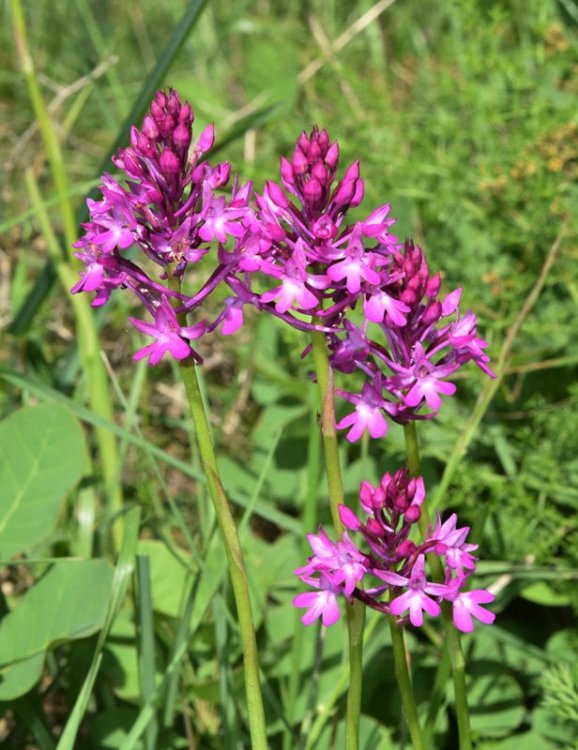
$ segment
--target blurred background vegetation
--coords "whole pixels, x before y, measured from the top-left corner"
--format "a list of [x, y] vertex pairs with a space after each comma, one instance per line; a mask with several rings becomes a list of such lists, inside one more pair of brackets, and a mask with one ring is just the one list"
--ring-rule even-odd
[[[577, 683], [576, 588], [578, 481], [576, 364], [578, 141], [578, 3], [572, 0], [337, 1], [211, 0], [185, 35], [189, 6], [178, 1], [45, 0], [24, 6], [36, 76], [64, 154], [71, 200], [81, 223], [85, 196], [94, 188], [129, 115], [161, 61], [166, 63], [160, 84], [174, 86], [196, 111], [195, 133], [211, 120], [216, 124], [218, 157], [232, 161], [242, 180], [277, 179], [280, 154], [289, 155], [301, 130], [318, 124], [340, 142], [342, 167], [359, 158], [366, 183], [365, 212], [390, 201], [398, 235], [411, 236], [425, 248], [432, 270], [441, 270], [446, 290], [463, 286], [463, 303], [474, 310], [500, 376], [496, 390], [472, 367], [435, 421], [419, 429], [428, 492], [444, 510], [458, 509], [481, 545], [483, 582], [498, 581], [498, 625], [466, 641], [472, 663], [477, 748], [575, 748]], [[312, 486], [307, 445], [316, 395], [306, 384], [309, 364], [298, 357], [305, 344], [296, 333], [253, 317], [238, 337], [207, 339], [203, 372], [229, 493], [253, 513], [245, 533], [260, 599], [260, 633], [273, 716], [282, 716], [291, 672], [293, 569], [300, 559], [296, 520]], [[14, 46], [9, 4], [0, 7], [0, 201], [0, 365], [22, 378], [4, 378], [0, 409], [5, 417], [21, 404], [47, 398], [26, 383], [60, 392], [81, 405], [86, 397], [68, 296], [49, 268], [46, 231], [22, 174], [32, 171], [55, 235], [64, 235], [57, 192]], [[125, 501], [146, 509], [140, 540], [152, 560], [157, 669], [161, 672], [181, 618], [179, 591], [162, 594], [162, 582], [184, 543], [175, 507], [196, 536], [196, 499], [203, 489], [175, 468], [162, 467], [167, 485], [160, 486], [146, 451], [125, 447], [122, 480]], [[217, 604], [198, 625], [179, 684], [174, 718], [158, 747], [242, 748], [244, 735], [235, 622], [226, 618], [230, 683], [224, 683], [211, 653], [219, 637]], [[167, 365], [149, 371], [130, 362], [135, 346], [126, 324], [128, 303], [119, 296], [98, 317], [117, 421], [180, 460], [190, 461], [183, 395]], [[35, 715], [54, 738], [65, 721], [95, 642], [81, 641], [53, 650], [32, 704], [0, 704], [0, 740], [7, 748], [44, 747], [28, 716]], [[140, 688], [129, 679], [134, 621], [129, 606], [111, 632], [94, 701], [87, 708], [79, 748], [119, 747], [139, 713]], [[338, 720], [343, 688], [334, 695], [335, 677], [341, 667], [339, 637], [328, 633], [321, 677], [312, 657], [316, 635], [307, 631], [302, 675], [318, 674], [315, 684], [292, 720], [306, 718], [301, 737], [317, 726], [314, 748], [340, 747]], [[397, 747], [399, 711], [381, 665], [388, 635], [375, 626], [363, 709], [368, 719], [369, 747]], [[394, 425], [384, 442], [343, 448], [347, 492], [354, 498], [360, 478], [374, 479], [403, 460], [403, 435]], [[37, 557], [72, 554], [77, 531], [72, 502]], [[3, 569], [3, 592], [12, 603], [34, 580], [24, 564]], [[416, 666], [426, 698], [435, 665], [435, 641], [416, 644]], [[105, 554], [111, 517], [97, 506], [94, 555]], [[450, 710], [438, 729], [439, 747], [454, 747]], [[281, 747], [282, 720], [272, 728], [272, 745]], [[218, 584], [224, 613], [230, 606], [228, 587]], [[220, 707], [228, 690], [239, 699], [231, 709]], [[329, 517], [319, 485], [320, 519]], [[319, 725], [320, 703], [331, 707]]]

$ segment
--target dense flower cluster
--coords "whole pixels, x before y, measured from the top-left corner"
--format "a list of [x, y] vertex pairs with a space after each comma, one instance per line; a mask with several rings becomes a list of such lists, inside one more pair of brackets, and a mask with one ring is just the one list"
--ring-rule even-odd
[[[72, 291], [97, 292], [92, 305], [103, 305], [115, 289], [130, 289], [141, 301], [153, 319], [153, 323], [130, 319], [134, 326], [154, 339], [153, 343], [138, 352], [134, 358], [149, 356], [152, 366], [167, 352], [178, 360], [191, 355], [200, 358], [187, 342], [202, 336], [207, 327], [202, 320], [190, 327], [180, 325], [176, 313], [194, 310], [218, 284], [224, 272], [221, 265], [195, 294], [186, 294], [182, 283], [187, 271], [207, 253], [215, 239], [222, 247], [230, 237], [237, 238], [244, 234], [252, 213], [249, 203], [251, 192], [250, 182], [240, 188], [235, 180], [229, 199], [218, 193], [228, 184], [231, 168], [227, 162], [212, 167], [201, 157], [212, 148], [214, 137], [212, 125], [204, 130], [195, 146], [191, 150], [193, 113], [189, 104], [183, 104], [175, 91], [156, 93], [140, 132], [133, 126], [131, 133], [131, 145], [117, 154], [112, 161], [125, 175], [125, 186], [107, 174], [102, 177], [102, 201], [88, 200], [90, 221], [84, 225], [85, 233], [76, 246], [86, 269]], [[158, 279], [153, 278], [143, 267], [142, 259], [128, 252], [134, 244], [158, 267]]]
[[[435, 527], [429, 529], [423, 542], [418, 545], [409, 538], [412, 527], [420, 520], [425, 491], [422, 478], [410, 479], [406, 469], [400, 469], [392, 475], [386, 473], [376, 488], [366, 481], [361, 484], [360, 495], [361, 507], [368, 517], [364, 524], [347, 506], [340, 506], [340, 518], [346, 528], [361, 535], [366, 542], [367, 552], [360, 551], [345, 531], [342, 541], [333, 542], [323, 530], [308, 536], [314, 554], [305, 566], [294, 572], [315, 590], [296, 595], [293, 605], [308, 608], [301, 621], [307, 626], [320, 617], [325, 626], [333, 625], [339, 618], [338, 597], [357, 598], [370, 607], [384, 613], [402, 617], [407, 613], [412, 626], [423, 625], [423, 611], [434, 617], [440, 614], [440, 603], [444, 600], [452, 603], [454, 624], [462, 632], [471, 632], [474, 627], [473, 618], [489, 625], [496, 616], [481, 606], [495, 600], [488, 590], [466, 590], [468, 580], [475, 569], [476, 561], [472, 554], [478, 545], [466, 543], [469, 527], [457, 528], [457, 518], [454, 513], [444, 522], [438, 517]], [[425, 561], [428, 554], [438, 556], [445, 568], [445, 581], [438, 583], [428, 581], [425, 575]]]
[[[133, 127], [130, 146], [118, 153], [113, 162], [125, 174], [125, 185], [106, 174], [102, 179], [102, 201], [88, 201], [90, 221], [76, 247], [86, 269], [72, 291], [97, 292], [93, 305], [105, 304], [114, 289], [131, 289], [143, 303], [153, 322], [130, 319], [134, 326], [154, 341], [135, 355], [156, 364], [166, 353], [177, 359], [200, 357], [189, 343], [221, 325], [223, 335], [234, 333], [243, 324], [243, 308], [246, 303], [269, 312], [300, 329], [324, 331], [330, 344], [332, 368], [349, 374], [360, 369], [367, 378], [360, 393], [337, 389], [337, 393], [356, 408], [336, 425], [354, 442], [367, 430], [376, 439], [387, 432], [386, 415], [401, 423], [435, 416], [441, 404], [441, 396], [454, 394], [456, 386], [447, 379], [471, 359], [490, 376], [485, 342], [477, 336], [475, 314], [458, 312], [460, 289], [439, 300], [440, 275], [430, 273], [422, 250], [409, 241], [402, 246], [390, 229], [395, 220], [389, 216], [390, 206], [386, 203], [351, 225], [345, 222], [347, 212], [363, 201], [364, 183], [355, 161], [335, 185], [340, 150], [324, 130], [313, 129], [310, 135], [301, 133], [291, 160], [281, 159], [281, 184], [269, 181], [252, 202], [250, 182], [240, 187], [235, 179], [229, 196], [222, 194], [229, 181], [232, 166], [225, 162], [212, 167], [203, 158], [213, 145], [213, 129], [209, 125], [191, 150], [193, 113], [174, 91], [158, 92], [140, 131]], [[218, 254], [205, 282], [191, 293], [186, 282], [187, 272], [216, 244]], [[198, 308], [222, 281], [231, 291], [213, 322], [198, 319]], [[155, 279], [132, 250], [135, 245], [159, 268]], [[361, 328], [351, 321], [351, 311], [363, 307]], [[193, 313], [198, 321], [192, 326], [183, 325], [184, 315]]]
[[[346, 372], [358, 369], [364, 372], [367, 379], [360, 394], [338, 390], [341, 396], [355, 405], [355, 411], [340, 422], [338, 428], [350, 428], [347, 439], [356, 441], [367, 428], [373, 438], [384, 435], [388, 426], [382, 416], [384, 410], [396, 421], [403, 424], [416, 419], [429, 419], [436, 415], [442, 403], [441, 395], [452, 395], [457, 387], [446, 379], [467, 363], [473, 360], [486, 374], [494, 376], [488, 365], [489, 358], [483, 351], [487, 344], [476, 334], [476, 317], [470, 310], [462, 316], [458, 309], [461, 292], [459, 288], [439, 301], [440, 274], [431, 276], [422, 250], [408, 240], [402, 250], [392, 250], [381, 287], [364, 296], [364, 322], [361, 329], [350, 323], [344, 327], [344, 332], [332, 335], [333, 354], [331, 360], [334, 368]], [[383, 335], [374, 337], [370, 326], [379, 326]]]
[[[263, 191], [253, 196], [251, 183], [240, 186], [236, 177], [227, 193], [232, 167], [226, 162], [211, 166], [205, 158], [214, 143], [213, 127], [207, 127], [193, 145], [191, 107], [171, 90], [157, 93], [140, 130], [133, 126], [129, 145], [112, 159], [124, 176], [122, 183], [106, 173], [102, 179], [100, 201], [88, 200], [90, 219], [76, 248], [85, 268], [72, 292], [95, 292], [94, 307], [106, 303], [114, 290], [128, 289], [141, 301], [150, 319], [129, 318], [135, 328], [153, 340], [134, 354], [155, 365], [164, 357], [202, 359], [189, 343], [218, 328], [227, 336], [242, 327], [245, 304], [274, 315], [296, 328], [324, 332], [328, 343], [332, 368], [347, 375], [359, 370], [365, 377], [361, 392], [335, 389], [354, 409], [336, 425], [354, 442], [367, 430], [374, 439], [387, 433], [387, 417], [401, 423], [434, 417], [445, 395], [452, 395], [457, 387], [447, 379], [470, 360], [492, 377], [485, 341], [477, 336], [475, 314], [459, 312], [460, 289], [440, 299], [440, 273], [431, 274], [422, 250], [411, 241], [401, 242], [389, 231], [395, 222], [386, 203], [360, 220], [347, 224], [347, 212], [363, 203], [364, 184], [357, 161], [337, 180], [339, 148], [322, 129], [300, 134], [291, 159], [281, 159], [281, 182], [266, 181]], [[362, 534], [370, 551], [361, 552], [347, 535], [336, 544], [323, 532], [309, 536], [314, 554], [297, 575], [316, 590], [296, 596], [295, 605], [309, 608], [302, 621], [308, 624], [320, 616], [327, 626], [338, 618], [337, 596], [356, 597], [369, 606], [394, 615], [408, 614], [413, 625], [421, 624], [424, 611], [436, 616], [442, 600], [452, 601], [456, 627], [466, 632], [473, 628], [472, 617], [488, 623], [495, 617], [480, 606], [494, 599], [486, 590], [466, 591], [464, 587], [475, 566], [474, 545], [466, 543], [468, 528], [456, 529], [456, 515], [436, 524], [418, 546], [408, 536], [420, 516], [424, 493], [423, 482], [403, 470], [384, 476], [377, 489], [363, 482], [360, 503], [369, 517], [364, 524], [343, 505], [340, 518], [347, 529]], [[230, 290], [211, 322], [201, 317], [200, 307], [222, 282]], [[428, 583], [424, 575], [425, 554], [437, 555], [445, 565], [445, 582]], [[201, 278], [198, 263], [213, 247], [215, 259]], [[361, 588], [368, 575], [379, 584]], [[387, 591], [394, 597], [384, 602]]]
[[[441, 282], [439, 273], [431, 275], [422, 250], [409, 241], [402, 246], [389, 229], [396, 221], [389, 216], [390, 207], [387, 203], [354, 224], [345, 224], [347, 211], [363, 202], [364, 186], [357, 161], [348, 167], [342, 179], [333, 188], [339, 155], [338, 143], [331, 143], [326, 131], [314, 129], [309, 136], [301, 133], [291, 161], [281, 159], [281, 185], [268, 181], [262, 195], [256, 196], [260, 254], [252, 256], [254, 269], [278, 281], [276, 287], [258, 297], [261, 309], [273, 305], [278, 314], [294, 313], [289, 322], [300, 327], [306, 314], [326, 332], [332, 353], [331, 367], [349, 374], [359, 369], [368, 377], [360, 393], [337, 390], [338, 395], [356, 406], [336, 427], [349, 430], [347, 436], [350, 441], [358, 440], [366, 429], [374, 439], [383, 436], [387, 429], [385, 414], [402, 424], [414, 419], [429, 419], [439, 411], [443, 395], [452, 395], [457, 387], [446, 379], [471, 360], [491, 376], [484, 341], [476, 335], [476, 316], [471, 312], [459, 314], [460, 289], [438, 300]], [[358, 306], [363, 308], [363, 320], [360, 328], [351, 321], [351, 311]]]

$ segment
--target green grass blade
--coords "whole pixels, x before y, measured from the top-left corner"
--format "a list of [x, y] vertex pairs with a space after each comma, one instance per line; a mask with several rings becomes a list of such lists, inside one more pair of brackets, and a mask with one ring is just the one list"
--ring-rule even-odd
[[239, 746], [238, 727], [237, 719], [234, 708], [234, 702], [230, 700], [232, 685], [228, 645], [230, 641], [228, 635], [226, 606], [221, 595], [217, 595], [213, 603], [213, 609], [216, 649], [219, 666], [219, 688], [221, 715], [224, 733], [224, 741], [223, 750], [234, 750]]
[[[151, 699], [155, 690], [155, 645], [153, 611], [149, 558], [145, 555], [136, 555], [136, 583], [135, 592], [136, 596], [137, 630], [138, 635], [137, 642], [140, 689], [141, 700], [145, 703]], [[156, 715], [150, 720], [145, 733], [145, 750], [155, 750], [158, 734], [158, 723]]]
[[95, 651], [91, 665], [80, 692], [57, 746], [57, 750], [74, 750], [77, 734], [84, 716], [87, 710], [103, 656], [103, 649], [110, 629], [124, 599], [134, 568], [141, 514], [140, 508], [134, 506], [125, 515], [123, 530], [123, 538], [114, 574], [110, 599], [104, 625], [99, 635]]

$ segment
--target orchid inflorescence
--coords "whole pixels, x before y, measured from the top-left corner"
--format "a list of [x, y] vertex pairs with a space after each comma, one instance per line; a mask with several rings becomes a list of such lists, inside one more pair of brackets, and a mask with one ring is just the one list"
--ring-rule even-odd
[[[308, 608], [302, 619], [307, 626], [320, 617], [325, 626], [333, 625], [339, 617], [338, 596], [343, 596], [350, 600], [357, 598], [371, 608], [386, 614], [402, 616], [407, 612], [412, 626], [423, 625], [423, 611], [434, 617], [440, 614], [440, 601], [452, 602], [454, 624], [462, 632], [471, 632], [474, 628], [473, 617], [484, 623], [492, 623], [496, 616], [481, 606], [494, 600], [494, 596], [486, 590], [465, 590], [465, 585], [475, 569], [476, 560], [471, 553], [477, 549], [477, 545], [466, 543], [469, 527], [457, 528], [457, 516], [453, 513], [443, 524], [438, 516], [435, 528], [429, 528], [422, 544], [417, 544], [409, 538], [412, 528], [420, 519], [425, 495], [423, 478], [409, 478], [407, 469], [401, 468], [392, 475], [386, 473], [376, 488], [366, 481], [362, 482], [360, 490], [360, 505], [368, 517], [364, 524], [351, 509], [343, 505], [339, 506], [340, 520], [348, 530], [360, 534], [366, 542], [367, 552], [360, 551], [345, 530], [342, 541], [333, 542], [322, 528], [318, 535], [307, 535], [314, 554], [305, 566], [295, 571], [302, 581], [313, 587], [314, 591], [298, 594], [294, 600], [295, 606]], [[436, 555], [444, 565], [445, 577], [443, 583], [429, 582], [424, 574], [426, 555]], [[369, 587], [361, 588], [361, 583], [370, 580]]]
[[[133, 359], [147, 358], [154, 366], [167, 354], [176, 359], [203, 359], [190, 343], [219, 328], [227, 336], [241, 328], [245, 304], [270, 313], [300, 330], [324, 333], [333, 370], [348, 374], [359, 371], [365, 378], [360, 392], [336, 389], [337, 394], [356, 408], [336, 425], [354, 442], [366, 432], [378, 439], [387, 432], [387, 417], [401, 424], [435, 417], [445, 395], [452, 395], [457, 387], [447, 379], [470, 360], [492, 377], [484, 341], [476, 335], [476, 315], [459, 311], [460, 289], [439, 299], [441, 275], [430, 273], [423, 251], [410, 240], [403, 243], [389, 231], [394, 223], [388, 203], [373, 210], [363, 219], [347, 224], [347, 212], [363, 203], [364, 183], [356, 160], [336, 182], [340, 147], [321, 129], [299, 135], [291, 160], [281, 158], [280, 183], [268, 180], [259, 194], [235, 177], [227, 194], [232, 168], [227, 161], [212, 167], [205, 158], [215, 142], [212, 125], [206, 128], [193, 146], [193, 111], [173, 90], [157, 92], [140, 131], [133, 126], [129, 147], [120, 150], [112, 161], [125, 175], [124, 184], [107, 174], [102, 177], [101, 201], [88, 200], [90, 219], [76, 248], [86, 268], [72, 291], [96, 292], [92, 306], [104, 305], [116, 289], [131, 290], [144, 306], [151, 320], [130, 318], [132, 325], [154, 341], [136, 352]], [[360, 598], [370, 606], [397, 615], [409, 609], [411, 623], [420, 624], [422, 609], [437, 615], [439, 599], [453, 601], [455, 625], [468, 631], [472, 614], [485, 622], [493, 618], [478, 604], [490, 601], [488, 592], [462, 592], [474, 564], [469, 551], [459, 555], [457, 543], [447, 544], [449, 536], [464, 545], [464, 530], [455, 530], [455, 517], [431, 529], [420, 547], [407, 538], [423, 497], [423, 483], [397, 474], [386, 475], [377, 489], [362, 485], [362, 505], [371, 518], [363, 525], [343, 506], [340, 517], [345, 527], [361, 532], [372, 550], [369, 555], [359, 552], [348, 537], [333, 544], [323, 532], [309, 538], [316, 553], [299, 575], [317, 590], [297, 597], [299, 605], [315, 601], [303, 619], [309, 623], [318, 612], [326, 625], [335, 620], [335, 595]], [[426, 584], [423, 574], [425, 553], [446, 559], [446, 582]], [[201, 317], [202, 304], [223, 283], [229, 291], [212, 321]], [[200, 261], [216, 246], [216, 259], [199, 285]], [[408, 591], [387, 604], [380, 600], [385, 590], [406, 586]], [[382, 580], [379, 586], [364, 591], [356, 585], [367, 574]], [[403, 502], [412, 495], [413, 501], [402, 510]]]

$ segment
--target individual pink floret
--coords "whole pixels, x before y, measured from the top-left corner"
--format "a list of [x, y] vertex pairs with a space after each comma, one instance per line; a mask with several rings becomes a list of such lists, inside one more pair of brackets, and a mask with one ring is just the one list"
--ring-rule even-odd
[[304, 625], [310, 625], [320, 617], [324, 626], [328, 627], [336, 623], [340, 616], [340, 612], [337, 600], [337, 596], [343, 593], [342, 587], [334, 585], [328, 577], [322, 575], [316, 582], [310, 581], [311, 585], [318, 585], [320, 590], [301, 593], [294, 597], [293, 601], [293, 605], [300, 608], [304, 607], [309, 609], [302, 617], [301, 620]]
[[391, 572], [374, 570], [375, 575], [381, 579], [395, 586], [407, 586], [408, 590], [404, 593], [390, 602], [389, 609], [392, 614], [400, 616], [409, 610], [409, 618], [412, 625], [418, 627], [423, 624], [423, 611], [434, 617], [440, 615], [440, 605], [428, 595], [437, 596], [443, 595], [447, 590], [445, 585], [441, 584], [429, 583], [425, 577], [424, 572], [425, 557], [421, 554], [417, 559], [408, 577]]
[[130, 322], [140, 331], [146, 335], [155, 338], [154, 342], [137, 351], [133, 356], [133, 360], [139, 360], [148, 356], [150, 366], [156, 365], [167, 352], [175, 359], [182, 360], [194, 352], [184, 339], [193, 340], [199, 338], [205, 331], [205, 322], [202, 321], [190, 327], [180, 327], [176, 314], [167, 298], [163, 298], [156, 311], [154, 324], [133, 318], [129, 318]]

